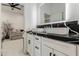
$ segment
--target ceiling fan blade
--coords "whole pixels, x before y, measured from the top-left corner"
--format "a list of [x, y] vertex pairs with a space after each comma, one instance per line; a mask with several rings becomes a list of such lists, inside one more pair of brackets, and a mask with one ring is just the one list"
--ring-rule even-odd
[[13, 6], [17, 6], [21, 4], [16, 4]]
[[8, 6], [10, 5], [3, 4], [1, 5]]
[[20, 5], [21, 4], [15, 3], [9, 3], [10, 6], [13, 7]]
[[15, 7], [14, 8], [21, 10], [21, 8]]
[[21, 10], [21, 8], [15, 6], [21, 5], [17, 3], [8, 3], [8, 5], [6, 4], [2, 4], [2, 5], [11, 7], [12, 10], [14, 10], [14, 8], [19, 9], [17, 10]]

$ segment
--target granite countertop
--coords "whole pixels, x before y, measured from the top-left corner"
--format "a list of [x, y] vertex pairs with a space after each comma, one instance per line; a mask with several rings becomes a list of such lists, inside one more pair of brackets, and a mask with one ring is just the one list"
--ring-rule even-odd
[[64, 35], [52, 33], [39, 33], [30, 31], [28, 32], [27, 33], [40, 36], [47, 38], [53, 39], [56, 40], [65, 42], [73, 44], [79, 44], [79, 36], [77, 35], [69, 34], [71, 35], [66, 34], [68, 35]]

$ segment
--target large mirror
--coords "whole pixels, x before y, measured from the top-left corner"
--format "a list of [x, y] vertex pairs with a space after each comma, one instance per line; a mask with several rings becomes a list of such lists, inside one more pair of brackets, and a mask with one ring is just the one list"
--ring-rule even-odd
[[65, 19], [65, 3], [45, 3], [41, 5], [40, 8], [40, 24], [48, 23], [53, 22], [64, 21]]

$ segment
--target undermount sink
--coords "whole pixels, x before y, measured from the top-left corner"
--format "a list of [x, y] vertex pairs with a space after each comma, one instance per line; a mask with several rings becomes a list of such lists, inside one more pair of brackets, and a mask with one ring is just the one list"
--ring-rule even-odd
[[64, 39], [64, 41], [69, 42], [79, 42], [79, 40], [77, 39]]
[[67, 41], [70, 42], [79, 42], [79, 40], [75, 40], [73, 41]]
[[[76, 39], [68, 41], [68, 42], [72, 42], [79, 43], [79, 35], [72, 35], [69, 37], [75, 38], [76, 38]], [[78, 39], [77, 40], [77, 38], [78, 38]]]
[[78, 38], [79, 38], [79, 35], [75, 34], [76, 35], [71, 35], [71, 37]]
[[[61, 38], [60, 40], [67, 42], [79, 42], [79, 35], [71, 35], [65, 34], [61, 34], [49, 33], [43, 32], [40, 34], [45, 34], [50, 36], [51, 34], [53, 37], [57, 37], [55, 36], [60, 37], [67, 37], [71, 39], [66, 39], [68, 38], [64, 39]], [[77, 38], [78, 38], [78, 39], [77, 40]]]
[[79, 44], [79, 40], [77, 41], [67, 41], [70, 43], [74, 43]]

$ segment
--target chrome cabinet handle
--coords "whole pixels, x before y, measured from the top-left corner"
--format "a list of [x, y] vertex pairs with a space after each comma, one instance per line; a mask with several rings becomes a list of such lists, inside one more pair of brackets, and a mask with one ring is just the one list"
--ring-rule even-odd
[[56, 56], [56, 54], [53, 54], [53, 56]]
[[36, 38], [34, 39], [38, 40], [40, 39]]
[[52, 56], [52, 53], [50, 51], [49, 56]]
[[28, 42], [29, 45], [31, 43], [29, 39]]
[[36, 49], [39, 49], [39, 47], [35, 46]]

